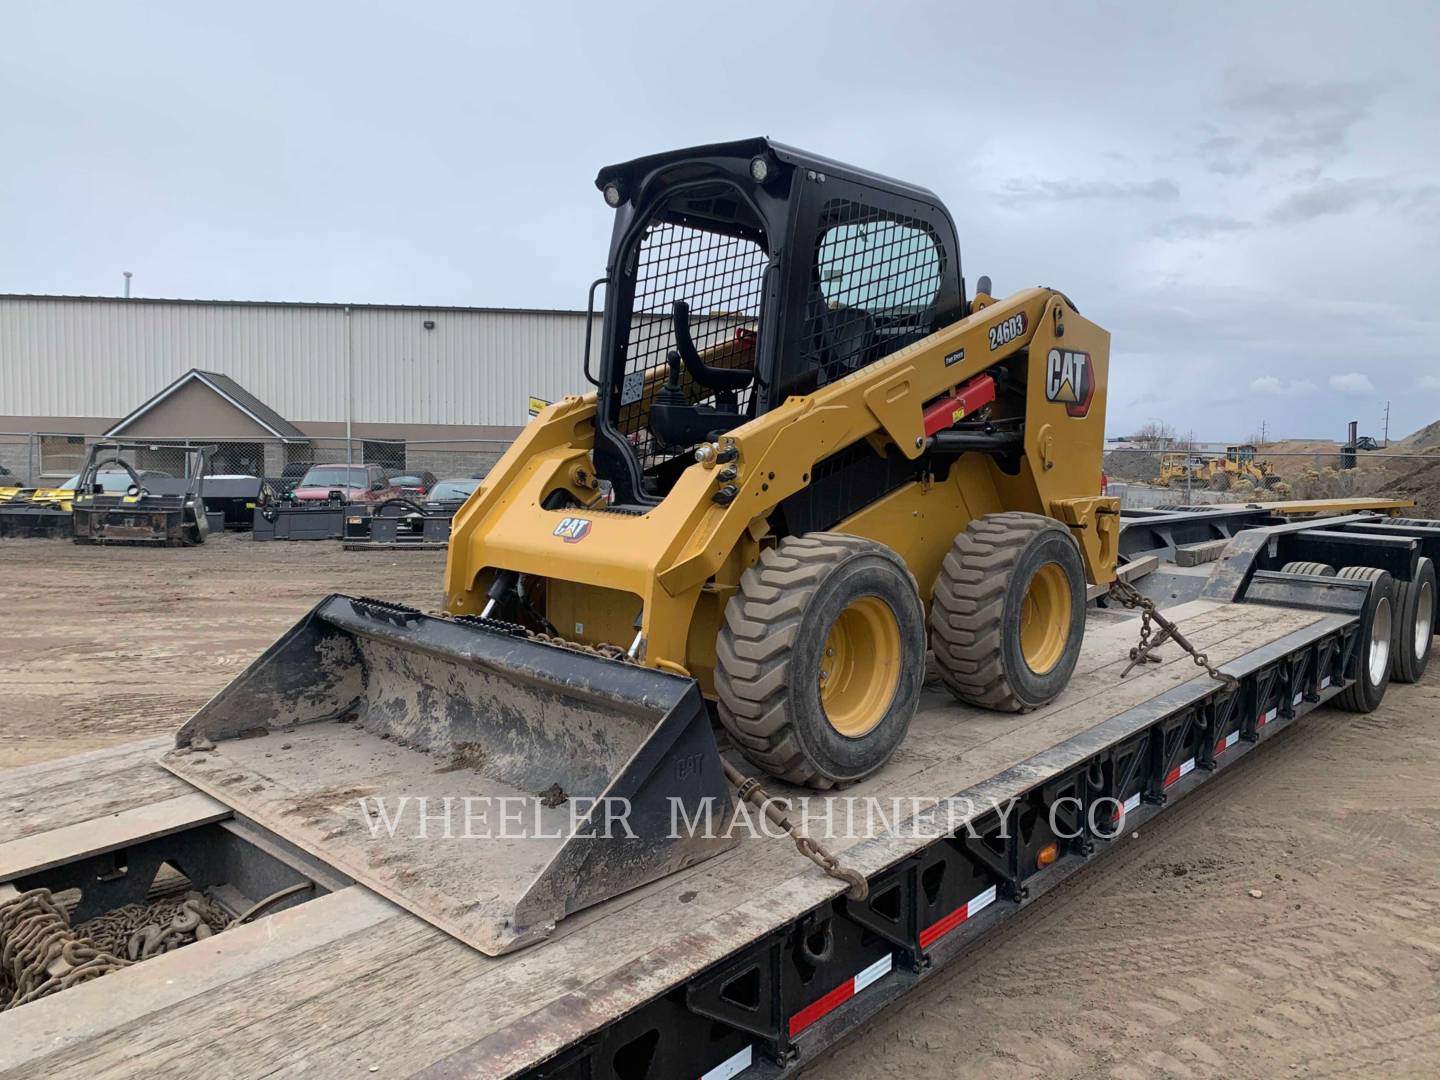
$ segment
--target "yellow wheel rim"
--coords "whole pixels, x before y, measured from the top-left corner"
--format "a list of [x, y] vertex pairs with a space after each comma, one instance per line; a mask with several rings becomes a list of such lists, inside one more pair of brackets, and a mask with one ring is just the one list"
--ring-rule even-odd
[[840, 735], [852, 738], [862, 737], [876, 727], [889, 709], [898, 685], [900, 668], [900, 633], [897, 620], [888, 605], [877, 597], [860, 597], [842, 611], [827, 636], [820, 662], [819, 681], [821, 702], [829, 722]]
[[1023, 658], [1033, 673], [1042, 675], [1053, 669], [1063, 656], [1068, 639], [1072, 608], [1072, 602], [1068, 580], [1061, 567], [1055, 563], [1048, 563], [1039, 569], [1031, 580], [1023, 600], [1020, 622], [1020, 641]]

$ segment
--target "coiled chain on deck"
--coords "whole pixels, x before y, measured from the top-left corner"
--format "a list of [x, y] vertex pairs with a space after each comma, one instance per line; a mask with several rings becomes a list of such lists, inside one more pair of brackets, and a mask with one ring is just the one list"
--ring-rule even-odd
[[[1214, 679], [1231, 689], [1238, 688], [1239, 682], [1234, 676], [1220, 671], [1210, 663], [1208, 656], [1188, 641], [1175, 624], [1158, 611], [1153, 601], [1140, 593], [1129, 583], [1118, 578], [1110, 584], [1109, 595], [1128, 609], [1139, 609], [1141, 613], [1141, 624], [1138, 644], [1129, 651], [1131, 662], [1121, 674], [1122, 679], [1139, 664], [1162, 662], [1152, 651], [1171, 639]], [[1160, 633], [1154, 634], [1152, 622], [1160, 627]]]
[[47, 889], [33, 889], [0, 905], [0, 1011], [18, 1007], [64, 989], [128, 966], [126, 959], [99, 948], [90, 940], [81, 936], [71, 927], [66, 913]]
[[163, 898], [146, 904], [129, 904], [97, 916], [77, 926], [76, 930], [97, 946], [133, 961], [143, 960], [204, 939], [227, 928], [231, 921], [226, 913], [198, 892], [192, 891], [180, 896]]

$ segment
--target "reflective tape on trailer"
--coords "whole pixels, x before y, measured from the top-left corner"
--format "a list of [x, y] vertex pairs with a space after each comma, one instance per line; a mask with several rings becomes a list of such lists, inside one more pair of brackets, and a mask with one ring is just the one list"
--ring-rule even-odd
[[789, 1034], [792, 1038], [856, 995], [892, 970], [893, 964], [893, 954], [887, 954], [813, 1003], [793, 1015], [789, 1022]]
[[730, 1058], [703, 1074], [698, 1080], [730, 1080], [753, 1063], [753, 1046], [746, 1046]]
[[1303, 696], [1303, 691], [1294, 694], [1293, 698], [1292, 705], [1297, 705], [1301, 704], [1304, 694]]
[[937, 940], [964, 923], [993, 902], [997, 894], [996, 887], [992, 885], [984, 891], [921, 931], [919, 941], [921, 948], [928, 948]]
[[1139, 807], [1141, 800], [1141, 795], [1137, 792], [1128, 798], [1116, 808], [1113, 819], [1117, 823], [1123, 822], [1124, 818]]
[[1168, 788], [1178, 781], [1183, 777], [1193, 771], [1195, 767], [1195, 759], [1192, 757], [1172, 768], [1165, 778], [1164, 783], [1164, 787]]
[[1278, 715], [1278, 708], [1273, 707], [1267, 711], [1260, 714], [1257, 720], [1258, 726], [1263, 726], [1268, 723], [1274, 721]]
[[1319, 685], [1320, 689], [1324, 689], [1329, 687], [1331, 683], [1331, 679], [1328, 675], [1321, 678]]
[[1229, 733], [1217, 742], [1215, 748], [1214, 752], [1217, 756], [1235, 745], [1239, 741], [1240, 735], [1238, 730]]

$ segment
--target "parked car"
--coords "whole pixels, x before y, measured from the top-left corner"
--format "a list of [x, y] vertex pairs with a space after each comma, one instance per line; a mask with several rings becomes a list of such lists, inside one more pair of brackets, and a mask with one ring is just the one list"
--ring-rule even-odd
[[361, 503], [378, 503], [401, 495], [400, 489], [392, 484], [383, 468], [377, 465], [314, 465], [307, 471], [291, 494], [293, 500], [300, 503], [317, 503], [330, 501], [331, 491], [339, 491], [346, 502]]
[[421, 470], [394, 474], [390, 475], [390, 483], [400, 488], [404, 496], [409, 497], [426, 496], [437, 482], [434, 474], [428, 471]]
[[458, 478], [437, 481], [430, 490], [428, 496], [428, 501], [434, 503], [463, 503], [479, 485], [480, 480], [472, 478]]

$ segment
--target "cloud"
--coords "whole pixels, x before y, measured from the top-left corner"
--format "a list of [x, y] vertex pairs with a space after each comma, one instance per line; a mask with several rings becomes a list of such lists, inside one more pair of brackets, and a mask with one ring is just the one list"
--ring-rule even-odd
[[1421, 389], [1430, 390], [1440, 390], [1440, 376], [1432, 375], [1424, 375], [1418, 380], [1418, 384]]
[[1251, 391], [1258, 394], [1287, 395], [1307, 394], [1314, 392], [1317, 388], [1313, 382], [1307, 379], [1301, 379], [1286, 381], [1272, 375], [1265, 375], [1252, 380], [1250, 384]]
[[1430, 184], [1415, 186], [1398, 185], [1379, 178], [1356, 178], [1343, 181], [1325, 181], [1291, 194], [1268, 212], [1268, 219], [1279, 224], [1293, 224], [1327, 216], [1346, 213], [1366, 206], [1402, 206], [1409, 209], [1415, 209], [1435, 200], [1440, 194], [1440, 185]]
[[1174, 201], [1180, 197], [1180, 189], [1172, 179], [1161, 178], [1148, 181], [1121, 182], [1092, 180], [1030, 180], [1010, 179], [995, 196], [1000, 203], [1009, 206], [1022, 206], [1046, 203], [1062, 203], [1103, 200], [1109, 201], [1136, 200]]
[[1201, 213], [1188, 213], [1172, 217], [1155, 225], [1152, 229], [1152, 234], [1163, 239], [1180, 240], [1206, 239], [1213, 236], [1244, 231], [1252, 228], [1251, 223], [1228, 215], [1213, 215]]
[[1353, 372], [1344, 374], [1331, 376], [1328, 381], [1328, 385], [1335, 390], [1345, 392], [1368, 394], [1375, 393], [1375, 388], [1366, 374]]
[[1231, 93], [1225, 102], [1231, 110], [1258, 118], [1269, 131], [1255, 143], [1252, 152], [1255, 157], [1272, 159], [1299, 156], [1329, 157], [1346, 148], [1350, 131], [1365, 118], [1379, 92], [1379, 87], [1373, 83], [1338, 82], [1304, 83], [1274, 81]]

